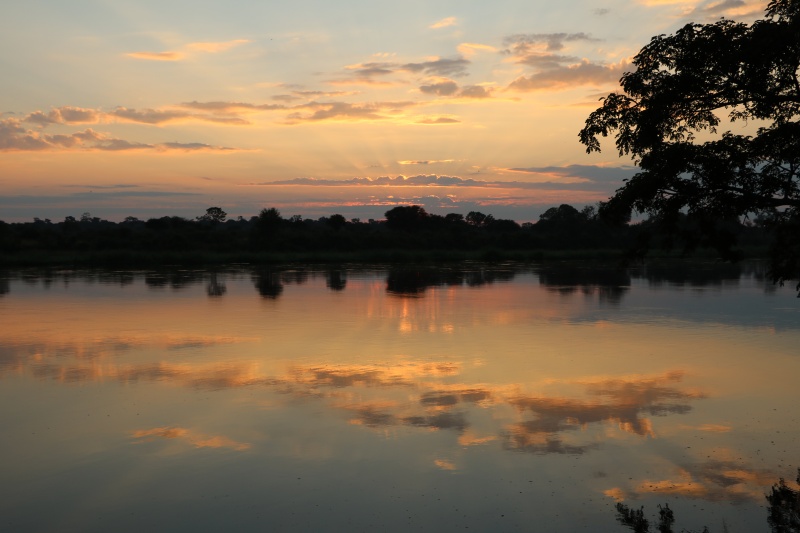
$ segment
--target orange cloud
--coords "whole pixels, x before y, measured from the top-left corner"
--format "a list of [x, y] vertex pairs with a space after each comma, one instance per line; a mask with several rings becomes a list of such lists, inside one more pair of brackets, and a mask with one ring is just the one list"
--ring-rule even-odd
[[456, 17], [447, 17], [436, 22], [430, 25], [429, 28], [434, 29], [438, 29], [452, 26], [457, 25], [458, 21]]
[[629, 490], [619, 487], [606, 490], [604, 494], [619, 501], [630, 498], [637, 498], [649, 494], [656, 494], [691, 497], [711, 501], [729, 502], [762, 501], [764, 496], [764, 488], [773, 485], [777, 477], [769, 471], [750, 468], [733, 461], [721, 461], [711, 460], [706, 462], [680, 466], [673, 478], [641, 481]]
[[33, 123], [45, 127], [55, 124], [67, 125], [72, 124], [129, 123], [156, 125], [174, 122], [195, 120], [230, 125], [247, 125], [251, 123], [236, 114], [245, 111], [272, 109], [284, 109], [282, 105], [262, 106], [239, 104], [226, 104], [221, 103], [215, 108], [214, 103], [200, 104], [195, 102], [190, 104], [180, 104], [178, 108], [198, 109], [207, 111], [211, 114], [189, 112], [182, 109], [165, 108], [159, 109], [137, 109], [122, 107], [118, 107], [110, 111], [106, 111], [68, 106], [53, 108], [48, 112], [36, 111], [29, 114], [20, 122]]
[[357, 104], [342, 102], [314, 102], [294, 107], [294, 109], [306, 109], [310, 112], [296, 112], [288, 115], [289, 123], [304, 122], [337, 121], [366, 121], [396, 119], [404, 117], [402, 111], [417, 104], [410, 102], [380, 102]]
[[565, 90], [584, 85], [596, 86], [601, 85], [617, 84], [622, 75], [630, 68], [630, 63], [625, 59], [616, 64], [604, 65], [591, 62], [587, 58], [578, 63], [564, 66], [560, 66], [546, 70], [527, 76], [520, 76], [507, 87], [511, 90], [526, 92], [541, 90]]
[[171, 439], [180, 439], [185, 441], [197, 448], [211, 448], [218, 449], [225, 448], [237, 451], [244, 451], [250, 448], [251, 444], [236, 441], [224, 436], [216, 435], [207, 435], [196, 433], [184, 428], [176, 427], [158, 427], [144, 430], [137, 430], [132, 432], [132, 437], [140, 442], [152, 440], [155, 438]]
[[455, 161], [451, 159], [446, 159], [444, 160], [407, 160], [397, 161], [398, 164], [403, 165], [429, 165], [433, 164], [450, 163]]
[[484, 436], [479, 436], [469, 431], [459, 436], [458, 443], [461, 446], [471, 446], [482, 445], [487, 443], [492, 442], [498, 439], [498, 437], [494, 435]]
[[165, 52], [133, 52], [125, 54], [127, 56], [132, 58], [153, 61], [180, 61], [185, 57], [183, 53], [167, 51]]
[[452, 471], [458, 470], [457, 469], [456, 465], [451, 461], [444, 459], [436, 459], [434, 462], [435, 466], [443, 470]]
[[211, 53], [216, 53], [226, 51], [234, 47], [253, 42], [246, 39], [237, 39], [235, 40], [220, 42], [197, 42], [186, 45], [186, 48], [190, 50]]
[[430, 116], [428, 117], [421, 118], [416, 122], [417, 124], [432, 125], [453, 124], [460, 123], [461, 121], [451, 116]]
[[159, 152], [201, 152], [205, 151], [214, 152], [232, 152], [236, 149], [225, 147], [208, 145], [203, 143], [186, 143], [172, 142], [152, 144], [129, 141], [114, 137], [109, 134], [96, 131], [90, 128], [83, 131], [66, 134], [47, 134], [43, 132], [26, 129], [18, 119], [0, 119], [0, 151], [63, 151], [72, 150], [117, 152], [149, 150]]
[[680, 428], [690, 430], [700, 431], [716, 433], [723, 433], [730, 432], [733, 428], [727, 425], [713, 424], [703, 424], [699, 426], [693, 426], [681, 425]]
[[217, 42], [198, 42], [190, 43], [184, 46], [184, 52], [176, 51], [153, 52], [145, 51], [141, 51], [126, 53], [125, 55], [130, 58], [152, 61], [180, 61], [187, 58], [187, 52], [216, 53], [223, 52], [252, 41], [245, 39], [236, 39], [236, 40]]
[[466, 58], [473, 57], [477, 52], [482, 51], [493, 53], [498, 52], [498, 48], [488, 45], [476, 43], [462, 43], [458, 45], [457, 49], [460, 54]]

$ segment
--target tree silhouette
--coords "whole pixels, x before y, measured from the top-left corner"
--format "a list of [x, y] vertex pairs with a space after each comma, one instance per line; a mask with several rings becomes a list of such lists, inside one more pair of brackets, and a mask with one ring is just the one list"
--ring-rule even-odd
[[335, 230], [341, 230], [347, 223], [346, 219], [343, 215], [339, 214], [335, 214], [330, 216], [327, 220], [327, 224]]
[[491, 215], [487, 215], [481, 212], [474, 211], [470, 211], [466, 216], [465, 220], [470, 224], [474, 226], [484, 226], [490, 224], [495, 218]]
[[[780, 478], [778, 482], [772, 486], [771, 493], [765, 496], [769, 504], [767, 521], [773, 533], [800, 533], [800, 491], [787, 486], [784, 479]], [[632, 509], [624, 504], [618, 502], [615, 507], [617, 515], [617, 521], [631, 530], [635, 533], [650, 533], [650, 525], [645, 515], [643, 507]], [[659, 533], [674, 533], [672, 527], [675, 521], [674, 514], [667, 504], [663, 507], [659, 505], [659, 522], [658, 529]], [[701, 533], [709, 533], [709, 529], [705, 526]], [[800, 485], [800, 469], [799, 467], [797, 481]]]
[[423, 207], [416, 205], [398, 206], [390, 210], [385, 213], [387, 226], [392, 229], [405, 230], [412, 230], [420, 228], [425, 222], [430, 217]]
[[[632, 210], [653, 215], [666, 228], [677, 233], [681, 226], [691, 228], [681, 235], [690, 248], [698, 244], [714, 246], [727, 258], [732, 258], [733, 234], [719, 222], [769, 213], [775, 244], [770, 271], [775, 282], [800, 278], [800, 80], [800, 4], [795, 0], [772, 0], [768, 5], [765, 18], [748, 25], [723, 19], [712, 24], [688, 24], [670, 36], [656, 36], [632, 60], [636, 70], [625, 74], [620, 81], [623, 92], [610, 94], [602, 99], [602, 106], [589, 115], [579, 137], [589, 152], [600, 151], [599, 138], [614, 132], [619, 155], [630, 155], [641, 169], [600, 210], [607, 220], [625, 221]], [[754, 135], [733, 132], [734, 122], [760, 124]]]
[[227, 214], [222, 208], [218, 207], [208, 207], [204, 215], [197, 217], [197, 220], [203, 222], [209, 222], [214, 224], [224, 222], [227, 216]]
[[[800, 532], [800, 491], [791, 488], [787, 486], [783, 478], [771, 488], [771, 493], [765, 497], [770, 505], [769, 509], [768, 522], [771, 528], [774, 533], [796, 533]], [[800, 484], [800, 468], [798, 468], [797, 483]]]

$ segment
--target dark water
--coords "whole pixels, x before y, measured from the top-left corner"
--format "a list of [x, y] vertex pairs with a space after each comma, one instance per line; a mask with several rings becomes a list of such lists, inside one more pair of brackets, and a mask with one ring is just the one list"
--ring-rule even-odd
[[621, 271], [562, 264], [531, 268], [471, 266], [445, 269], [310, 269], [136, 272], [5, 272], [0, 283], [0, 531], [625, 531], [615, 520], [616, 500], [655, 514], [659, 502], [675, 510], [678, 528], [768, 532], [764, 495], [779, 477], [793, 479], [800, 461], [797, 379], [800, 373], [800, 303], [791, 289], [770, 286], [758, 264], [729, 267], [701, 265]]

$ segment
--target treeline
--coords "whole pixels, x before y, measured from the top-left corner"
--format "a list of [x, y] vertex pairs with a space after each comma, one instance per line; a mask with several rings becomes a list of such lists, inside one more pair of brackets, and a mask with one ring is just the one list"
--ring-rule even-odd
[[[638, 247], [668, 244], [665, 235], [660, 237], [657, 220], [634, 224], [609, 224], [599, 217], [595, 208], [589, 205], [581, 211], [563, 203], [543, 213], [537, 222], [523, 224], [475, 211], [465, 214], [451, 213], [444, 216], [429, 213], [418, 205], [398, 206], [386, 212], [384, 220], [347, 219], [339, 214], [313, 219], [296, 216], [284, 218], [276, 208], [263, 209], [256, 217], [228, 219], [224, 209], [211, 207], [194, 219], [172, 216], [142, 220], [130, 216], [120, 223], [104, 220], [86, 213], [79, 218], [69, 217], [59, 222], [35, 218], [33, 222], [17, 223], [0, 223], [0, 250], [6, 258], [63, 253], [84, 254], [113, 252], [177, 254], [195, 252], [231, 255], [253, 253], [340, 253], [401, 250], [452, 252], [491, 252], [606, 251], [634, 250]], [[744, 245], [763, 245], [767, 235], [758, 224], [745, 225], [731, 221], [724, 230], [735, 234]]]

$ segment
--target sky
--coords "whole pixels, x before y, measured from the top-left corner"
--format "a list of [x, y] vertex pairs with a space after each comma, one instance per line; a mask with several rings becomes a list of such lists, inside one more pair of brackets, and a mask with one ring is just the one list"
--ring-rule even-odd
[[636, 170], [630, 159], [619, 157], [610, 139], [599, 154], [587, 154], [577, 135], [601, 97], [616, 90], [634, 55], [655, 35], [671, 33], [688, 22], [706, 23], [723, 17], [748, 22], [763, 17], [766, 0], [496, 0], [386, 1], [347, 0], [241, 1], [225, 3], [206, 0], [27, 0], [3, 4], [0, 51], [0, 220], [11, 222], [89, 214], [110, 220], [178, 215], [193, 219], [211, 206], [221, 206], [231, 217], [256, 215], [262, 208], [277, 207], [284, 217], [318, 218], [338, 213], [348, 218], [379, 219], [393, 206], [416, 204], [435, 214], [479, 212], [521, 221], [535, 221], [546, 208], [566, 203], [579, 207], [607, 199]]

